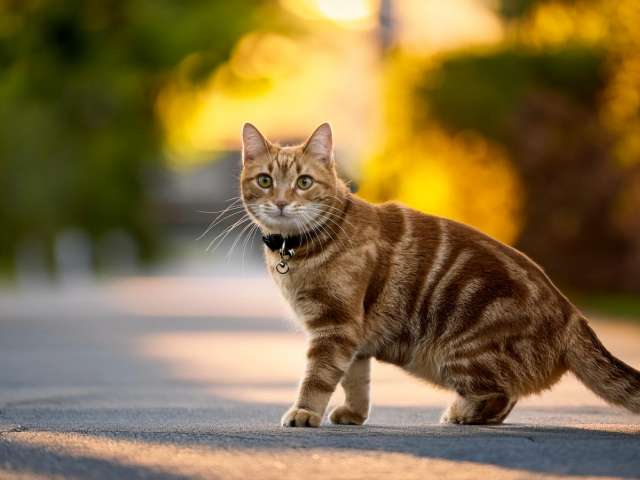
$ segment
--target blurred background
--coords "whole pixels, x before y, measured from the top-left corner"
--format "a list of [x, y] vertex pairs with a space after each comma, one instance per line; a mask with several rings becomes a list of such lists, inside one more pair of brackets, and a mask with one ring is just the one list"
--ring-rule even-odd
[[[293, 398], [304, 360], [304, 337], [293, 333], [282, 319], [288, 314], [263, 265], [261, 239], [238, 208], [241, 125], [250, 120], [273, 141], [303, 141], [321, 121], [333, 123], [338, 166], [357, 194], [373, 203], [396, 199], [422, 211], [463, 221], [521, 250], [543, 266], [554, 282], [592, 318], [607, 319], [596, 331], [614, 353], [637, 367], [640, 329], [630, 323], [614, 326], [613, 317], [640, 319], [640, 35], [640, 2], [631, 0], [235, 0], [0, 0], [0, 365], [0, 406], [29, 404], [37, 420], [40, 409], [124, 407], [157, 405], [183, 407], [214, 405], [218, 400], [274, 405], [261, 421], [275, 421]], [[374, 366], [374, 405], [432, 405], [434, 422], [451, 395], [415, 385], [391, 367]], [[538, 405], [574, 402], [604, 405], [574, 380], [550, 395], [526, 401]], [[60, 418], [76, 418], [65, 409]]]
[[422, 211], [461, 220], [529, 254], [574, 300], [619, 312], [640, 314], [640, 40], [640, 4], [635, 1], [494, 0], [236, 0], [232, 1], [120, 0], [3, 0], [0, 6], [0, 273], [6, 289], [51, 286], [81, 278], [83, 283], [136, 275], [233, 275], [261, 270], [259, 234], [242, 224], [225, 238], [225, 229], [242, 217], [238, 209], [198, 240], [215, 216], [237, 198], [241, 124], [251, 120], [271, 139], [289, 142], [304, 140], [319, 122], [332, 121], [340, 170], [362, 197], [373, 202], [398, 199]]

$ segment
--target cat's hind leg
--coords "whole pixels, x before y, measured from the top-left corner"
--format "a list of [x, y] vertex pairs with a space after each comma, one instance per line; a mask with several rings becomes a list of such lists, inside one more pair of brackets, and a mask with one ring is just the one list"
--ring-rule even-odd
[[360, 425], [364, 423], [368, 417], [370, 406], [369, 390], [370, 384], [370, 358], [356, 358], [351, 364], [341, 382], [346, 396], [345, 403], [332, 411], [329, 417], [331, 422], [335, 424]]
[[517, 397], [511, 397], [504, 393], [492, 393], [492, 394], [473, 396], [459, 396], [444, 413], [440, 423], [469, 424], [501, 424], [509, 414], [517, 402]]

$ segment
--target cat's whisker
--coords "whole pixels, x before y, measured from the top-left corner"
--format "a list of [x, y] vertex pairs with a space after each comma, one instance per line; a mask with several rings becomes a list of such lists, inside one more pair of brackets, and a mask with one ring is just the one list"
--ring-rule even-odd
[[242, 264], [243, 276], [245, 275], [245, 256], [247, 244], [252, 235], [252, 233], [254, 233], [256, 228], [258, 228], [258, 224], [254, 223], [252, 228], [250, 229], [243, 242]]
[[342, 202], [346, 200], [347, 202], [351, 202], [351, 198], [347, 195], [346, 195], [342, 197], [338, 197], [330, 194], [326, 194], [320, 199], [323, 199], [329, 197], [336, 199], [338, 202]]
[[316, 210], [314, 211], [319, 211], [324, 214], [333, 215], [331, 216], [337, 217], [354, 228], [356, 227], [345, 218], [345, 214], [344, 211], [338, 209], [340, 215], [331, 211], [324, 210], [324, 208], [335, 208], [328, 205], [315, 203], [305, 206], [305, 209]]
[[[343, 246], [343, 247], [347, 248], [347, 245], [345, 244], [343, 239], [339, 237], [338, 233], [329, 225], [326, 222], [324, 223], [317, 222], [324, 230], [324, 227], [328, 228], [333, 234], [333, 236], [329, 235], [329, 236], [334, 242], [335, 244], [335, 237], [339, 238]], [[318, 217], [324, 220], [328, 219], [321, 217], [319, 214]], [[337, 246], [340, 252], [341, 250], [337, 245], [336, 243], [336, 248]]]
[[202, 238], [214, 227], [225, 220], [234, 216], [240, 213], [243, 213], [244, 209], [244, 208], [241, 210], [239, 210], [224, 217], [219, 220], [218, 219], [214, 220], [201, 236], [196, 239], [196, 241], [201, 239]]
[[[315, 225], [316, 225], [323, 230], [326, 234], [334, 243], [340, 252], [341, 252], [341, 250], [339, 246], [333, 237], [328, 232], [324, 227], [325, 227], [323, 224], [312, 218], [308, 215], [306, 213], [302, 213]], [[332, 230], [335, 236], [337, 234]], [[318, 236], [318, 240], [321, 242], [320, 238]], [[317, 234], [317, 230], [313, 230], [316, 231], [316, 236]]]
[[197, 210], [198, 213], [209, 214], [216, 214], [223, 213], [226, 211], [238, 209], [243, 208], [245, 208], [245, 205], [239, 205], [233, 206], [233, 205], [219, 211], [205, 211]]
[[230, 226], [225, 228], [218, 236], [214, 238], [205, 251], [208, 251], [209, 249], [212, 245], [217, 239], [218, 238], [230, 229], [234, 227], [234, 225], [232, 225]]
[[[312, 245], [315, 251], [315, 242], [313, 238], [308, 230], [309, 224], [305, 217], [302, 214], [304, 213], [304, 209], [300, 209], [297, 211], [299, 218], [300, 216], [300, 221], [305, 238], [308, 238]], [[307, 250], [307, 255], [308, 253], [308, 248]]]
[[[306, 207], [321, 208], [332, 209], [334, 214], [342, 218], [345, 216], [344, 211], [335, 207], [329, 206], [331, 205], [321, 204], [311, 204]], [[339, 215], [338, 213], [334, 212], [339, 212]]]
[[354, 246], [354, 245], [350, 237], [342, 227], [343, 226], [341, 226], [333, 220], [329, 218], [325, 217], [326, 220], [335, 224], [345, 235], [349, 241], [353, 250]]
[[[298, 218], [294, 217], [293, 218], [294, 222], [296, 223], [296, 227], [298, 230], [299, 236], [302, 236], [306, 234], [306, 233], [301, 227], [301, 222]], [[308, 249], [306, 249], [305, 259], [307, 257], [308, 253]]]
[[250, 220], [250, 216], [247, 214], [231, 226], [227, 228], [216, 237], [212, 241], [206, 250], [207, 252], [218, 238], [222, 237], [212, 251], [212, 254], [216, 250], [229, 233], [238, 226]]
[[225, 258], [228, 258], [227, 265], [228, 266], [230, 262], [233, 250], [240, 239], [245, 232], [246, 231], [254, 224], [252, 223], [248, 224], [250, 225], [246, 225], [236, 238], [233, 243], [230, 249]]
[[211, 253], [214, 253], [220, 246], [231, 231], [238, 226], [250, 220], [251, 219], [245, 219], [239, 224], [234, 226], [233, 228], [226, 232], [226, 233], [218, 242], [214, 248]]
[[[315, 234], [321, 248], [321, 250], [324, 254], [324, 250], [322, 242], [318, 233], [316, 229], [312, 228], [311, 233]], [[308, 216], [305, 212], [300, 212], [302, 216], [306, 219], [308, 224], [313, 228], [314, 224], [314, 220]]]
[[[339, 218], [345, 223], [349, 225], [355, 229], [356, 227], [344, 217], [344, 212], [340, 211], [343, 215], [338, 215], [332, 212], [328, 212], [324, 211], [320, 213], [323, 213], [328, 214], [336, 217]], [[323, 207], [327, 207], [334, 208], [327, 205], [323, 205], [319, 206], [312, 204], [304, 208], [315, 209], [320, 209]]]
[[253, 227], [243, 242], [243, 245], [246, 249], [246, 246], [250, 237], [250, 236], [258, 226], [258, 224], [254, 222]]
[[[342, 231], [349, 241], [351, 245], [351, 248], [354, 249], [354, 247], [353, 243], [351, 239], [344, 229], [341, 226], [331, 219], [327, 217], [325, 217], [320, 214], [319, 217], [323, 220], [328, 221], [326, 222], [331, 222], [337, 226]], [[324, 223], [324, 225], [331, 229], [332, 232], [340, 239], [343, 246], [347, 247], [342, 239], [333, 229], [328, 223]]]
[[225, 212], [222, 213], [217, 219], [213, 221], [201, 236], [196, 239], [197, 240], [201, 239], [205, 235], [214, 227], [219, 224], [228, 219], [246, 210], [247, 214], [248, 212], [244, 205], [236, 209], [238, 210], [223, 217], [222, 216]]
[[250, 249], [252, 252], [252, 248], [254, 243], [254, 239], [257, 232], [261, 231], [258, 224], [256, 223], [257, 228], [256, 229], [253, 233], [252, 236], [250, 243]]
[[[312, 234], [308, 231], [308, 227], [310, 226], [303, 216], [302, 220], [304, 223], [303, 222], [303, 226], [305, 230], [305, 234], [309, 239], [311, 242], [313, 250], [315, 251], [316, 247], [315, 246], [315, 241]], [[308, 248], [307, 250], [307, 255], [308, 253]]]
[[242, 219], [230, 226], [225, 228], [219, 235], [214, 238], [207, 248], [206, 251], [208, 251], [211, 246], [215, 243], [217, 239], [224, 235], [225, 236], [232, 230], [242, 222], [247, 219]]
[[[344, 210], [335, 206], [316, 202], [311, 204], [312, 205], [322, 206], [334, 209], [339, 211], [344, 214]], [[322, 197], [321, 200], [325, 198], [327, 197]]]
[[329, 221], [333, 223], [340, 228], [345, 235], [349, 240], [351, 243], [352, 249], [353, 247], [353, 243], [350, 238], [349, 236], [343, 228], [336, 222], [328, 217], [322, 216], [325, 215], [331, 215], [338, 216], [329, 212], [321, 212], [315, 211], [315, 213], [313, 208], [310, 208], [310, 210], [318, 215], [325, 220]]
[[[237, 214], [243, 209], [248, 209], [248, 207], [258, 204], [246, 204], [234, 206], [237, 202], [242, 200], [239, 196], [235, 201], [225, 209], [221, 211], [220, 215], [214, 220], [201, 236], [196, 239], [196, 241], [201, 239], [205, 235], [216, 225], [228, 218]], [[223, 218], [221, 218], [224, 214], [234, 210], [240, 210], [237, 212], [235, 212]], [[205, 213], [220, 213], [218, 212], [202, 212]]]
[[[310, 240], [312, 244], [314, 251], [315, 249], [315, 243], [312, 236], [308, 233], [307, 228], [306, 228], [308, 225], [304, 219], [304, 217], [301, 217], [299, 221], [301, 225], [301, 231], [303, 235], [304, 233], [305, 238]], [[305, 258], [309, 257], [308, 256], [309, 250], [308, 245], [305, 251]], [[298, 221], [296, 218], [296, 223], [298, 223]], [[300, 226], [299, 229], [300, 231]]]
[[342, 214], [346, 213], [345, 212], [342, 208], [339, 208], [335, 206], [327, 204], [316, 202], [314, 203], [311, 204], [311, 205], [327, 207], [338, 211]]
[[253, 225], [253, 223], [248, 224], [250, 225], [246, 225], [236, 238], [233, 243], [229, 251], [225, 257], [229, 257], [229, 260], [235, 246], [242, 236], [245, 231]]

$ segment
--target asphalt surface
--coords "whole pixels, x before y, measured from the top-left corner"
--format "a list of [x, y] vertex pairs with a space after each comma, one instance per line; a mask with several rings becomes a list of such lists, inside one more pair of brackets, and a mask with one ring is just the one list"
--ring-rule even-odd
[[[304, 338], [290, 330], [266, 280], [165, 280], [114, 283], [109, 288], [88, 286], [30, 292], [0, 292], [0, 478], [333, 478], [337, 479], [484, 478], [640, 478], [640, 417], [608, 407], [568, 376], [551, 392], [519, 403], [504, 426], [449, 426], [436, 423], [452, 396], [414, 381], [392, 367], [375, 365], [373, 377], [373, 409], [367, 426], [334, 426], [325, 421], [319, 429], [294, 429], [279, 427], [278, 420], [291, 403], [304, 358]], [[640, 324], [597, 321], [592, 325], [610, 350], [636, 368], [640, 367]], [[340, 404], [340, 392], [332, 404]]]

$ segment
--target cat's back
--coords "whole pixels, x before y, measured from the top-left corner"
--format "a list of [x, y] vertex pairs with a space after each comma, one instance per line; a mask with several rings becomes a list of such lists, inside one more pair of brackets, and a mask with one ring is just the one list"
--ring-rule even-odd
[[468, 304], [480, 310], [499, 299], [523, 305], [530, 304], [533, 298], [545, 298], [570, 309], [568, 302], [538, 265], [521, 252], [483, 233], [475, 228], [453, 220], [423, 213], [397, 202], [374, 205], [376, 223], [379, 230], [376, 240], [379, 252], [375, 275], [365, 306], [371, 305], [381, 297], [383, 284], [387, 290], [385, 297], [402, 306], [404, 317], [433, 315], [447, 317], [460, 310], [461, 305]]
[[450, 219], [421, 212], [396, 201], [376, 205], [379, 219], [380, 238], [396, 245], [399, 251], [417, 261], [430, 260], [426, 262], [431, 267], [447, 270], [454, 265], [446, 263], [467, 261], [471, 263], [461, 273], [472, 275], [489, 271], [494, 267], [505, 267], [513, 275], [519, 274], [547, 284], [552, 283], [537, 264], [523, 253], [469, 225]]

